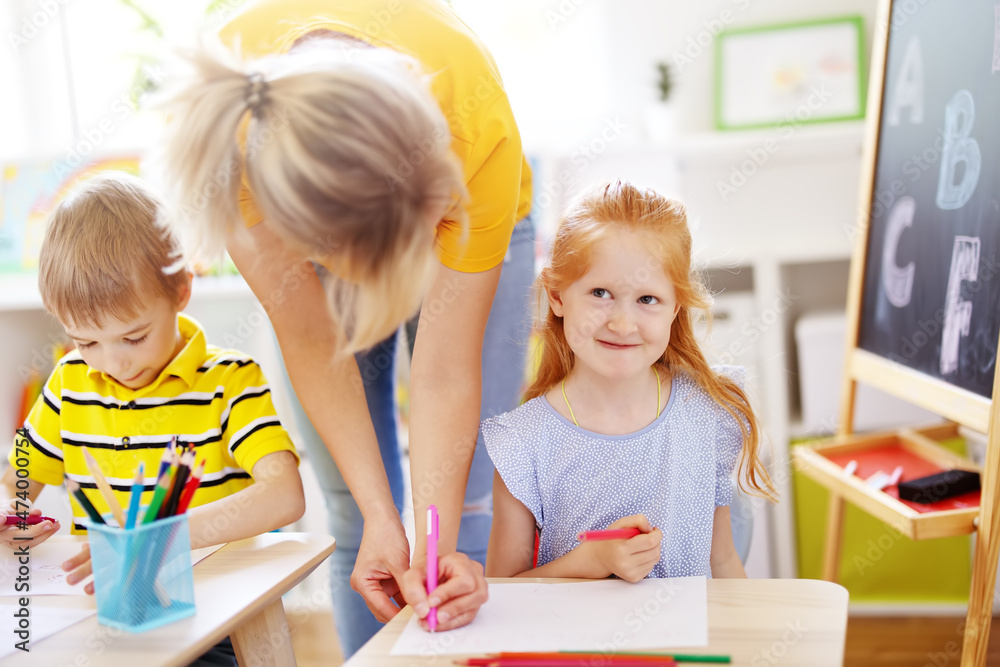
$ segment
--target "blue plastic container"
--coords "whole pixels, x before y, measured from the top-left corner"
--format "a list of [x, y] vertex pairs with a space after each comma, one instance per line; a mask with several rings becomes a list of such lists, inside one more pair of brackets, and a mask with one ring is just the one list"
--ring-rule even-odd
[[109, 521], [108, 525], [96, 525], [88, 521], [88, 529], [99, 623], [133, 632], [142, 632], [194, 614], [195, 610], [189, 531], [186, 514], [159, 520], [127, 530], [119, 528]]

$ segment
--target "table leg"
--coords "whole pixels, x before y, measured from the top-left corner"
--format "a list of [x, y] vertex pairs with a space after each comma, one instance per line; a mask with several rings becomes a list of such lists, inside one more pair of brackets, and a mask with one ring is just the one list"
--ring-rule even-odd
[[276, 667], [294, 667], [296, 663], [292, 647], [289, 628], [280, 596], [257, 615], [244, 623], [230, 635], [238, 663], [242, 667], [255, 667], [259, 666]]
[[822, 577], [825, 581], [837, 582], [840, 560], [844, 499], [839, 495], [831, 492], [829, 497], [828, 512], [824, 550]]

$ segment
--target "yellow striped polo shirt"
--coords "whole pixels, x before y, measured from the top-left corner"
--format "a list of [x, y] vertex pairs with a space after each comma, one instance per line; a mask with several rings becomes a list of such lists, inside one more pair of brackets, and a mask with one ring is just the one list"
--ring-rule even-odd
[[[64, 473], [79, 484], [102, 515], [110, 511], [84, 461], [83, 446], [94, 455], [123, 508], [128, 508], [130, 490], [140, 461], [145, 463], [143, 505], [151, 501], [161, 454], [174, 435], [182, 443], [194, 443], [197, 463], [205, 459], [205, 473], [190, 506], [206, 504], [240, 491], [253, 483], [250, 471], [263, 456], [278, 451], [296, 452], [273, 407], [269, 387], [259, 365], [244, 353], [207, 345], [202, 327], [193, 319], [179, 313], [178, 327], [187, 344], [151, 384], [136, 390], [128, 389], [109, 376], [88, 366], [76, 350], [61, 358], [24, 424], [29, 453], [28, 478], [46, 484], [61, 485]], [[74, 534], [86, 532], [80, 518], [87, 516], [73, 498]], [[14, 449], [8, 458], [13, 465]]]

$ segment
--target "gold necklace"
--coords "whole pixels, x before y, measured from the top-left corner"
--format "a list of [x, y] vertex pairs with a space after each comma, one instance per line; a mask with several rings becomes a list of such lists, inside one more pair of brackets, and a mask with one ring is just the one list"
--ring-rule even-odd
[[[661, 385], [659, 376], [655, 368], [651, 367], [657, 382], [657, 395], [656, 418], [660, 417], [661, 407]], [[579, 426], [565, 391], [565, 377], [561, 384], [563, 398], [573, 421], [576, 426]]]

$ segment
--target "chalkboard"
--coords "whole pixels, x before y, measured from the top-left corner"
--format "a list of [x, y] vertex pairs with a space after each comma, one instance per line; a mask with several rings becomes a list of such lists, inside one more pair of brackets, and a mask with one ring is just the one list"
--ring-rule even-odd
[[995, 0], [910, 0], [893, 3], [884, 81], [873, 194], [870, 205], [858, 346], [875, 354], [990, 399], [1000, 333], [1000, 3]]

